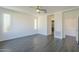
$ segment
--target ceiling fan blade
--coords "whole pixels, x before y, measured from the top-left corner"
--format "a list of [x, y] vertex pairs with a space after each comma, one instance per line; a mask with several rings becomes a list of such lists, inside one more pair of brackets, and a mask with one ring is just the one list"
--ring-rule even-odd
[[40, 9], [40, 6], [37, 6], [36, 9]]
[[46, 13], [47, 13], [47, 10], [45, 9], [40, 9], [40, 11], [42, 11]]

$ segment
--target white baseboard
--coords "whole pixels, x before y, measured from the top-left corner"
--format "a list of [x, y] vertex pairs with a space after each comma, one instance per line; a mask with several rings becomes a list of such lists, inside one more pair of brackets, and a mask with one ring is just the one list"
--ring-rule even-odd
[[28, 36], [35, 35], [37, 33], [33, 33], [35, 34], [23, 35], [15, 36], [6, 38], [5, 36], [2, 40], [0, 40], [1, 41], [10, 40], [23, 37]]

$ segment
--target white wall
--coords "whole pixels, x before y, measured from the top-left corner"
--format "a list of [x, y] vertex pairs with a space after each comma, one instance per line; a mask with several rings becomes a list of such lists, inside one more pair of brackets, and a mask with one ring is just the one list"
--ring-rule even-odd
[[1, 21], [2, 17], [1, 12], [0, 14], [0, 40], [3, 40], [3, 36], [2, 29], [2, 19]]
[[63, 29], [63, 12], [57, 12], [53, 15], [55, 15], [55, 24], [54, 22], [55, 26], [54, 29], [55, 27], [54, 34], [55, 38], [60, 38], [60, 39], [64, 38], [64, 36], [63, 32], [64, 34]]
[[39, 15], [38, 16], [38, 33], [40, 34], [47, 35], [47, 15], [45, 14], [41, 14]]
[[77, 34], [77, 16], [79, 16], [79, 9], [74, 9], [76, 10], [72, 10], [70, 11], [64, 12], [64, 27], [65, 29], [64, 28], [65, 35], [74, 36], [78, 35]]
[[64, 15], [66, 16], [64, 20], [64, 22], [65, 26], [64, 24], [65, 30], [65, 34], [71, 36], [76, 36], [76, 31], [77, 25], [76, 24], [77, 22], [75, 21], [77, 21], [74, 16], [72, 16]]
[[[6, 9], [4, 9], [0, 8], [0, 14], [2, 15], [3, 13], [7, 13], [11, 15], [12, 16], [11, 21], [12, 21], [10, 29], [10, 31], [6, 33], [2, 33], [6, 36], [3, 36], [6, 38], [4, 40], [16, 38], [30, 35], [35, 34], [37, 33], [35, 29], [34, 31], [34, 21], [35, 17], [33, 15], [27, 14], [22, 13], [13, 11]], [[2, 24], [0, 23], [1, 25], [0, 29], [1, 27], [2, 29]], [[2, 18], [2, 16], [0, 16], [0, 18]], [[1, 19], [0, 21], [1, 22], [1, 20], [2, 20], [4, 19]], [[0, 32], [1, 32], [1, 31], [0, 30]]]

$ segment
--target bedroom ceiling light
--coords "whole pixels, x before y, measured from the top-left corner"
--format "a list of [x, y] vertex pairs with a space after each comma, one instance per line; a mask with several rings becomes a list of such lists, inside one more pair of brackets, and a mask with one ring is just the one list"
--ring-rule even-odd
[[38, 13], [42, 12], [47, 13], [47, 10], [45, 9], [40, 8], [40, 6], [37, 6], [36, 9], [37, 14]]
[[40, 10], [38, 9], [35, 11], [38, 13], [40, 13]]

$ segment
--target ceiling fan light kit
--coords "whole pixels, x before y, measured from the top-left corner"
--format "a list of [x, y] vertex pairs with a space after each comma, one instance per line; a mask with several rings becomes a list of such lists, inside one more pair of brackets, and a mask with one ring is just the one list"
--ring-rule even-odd
[[40, 13], [40, 10], [38, 9], [35, 11], [38, 13]]
[[36, 11], [37, 13], [44, 12], [42, 13], [47, 13], [47, 10], [45, 9], [40, 8], [40, 6], [37, 6]]

